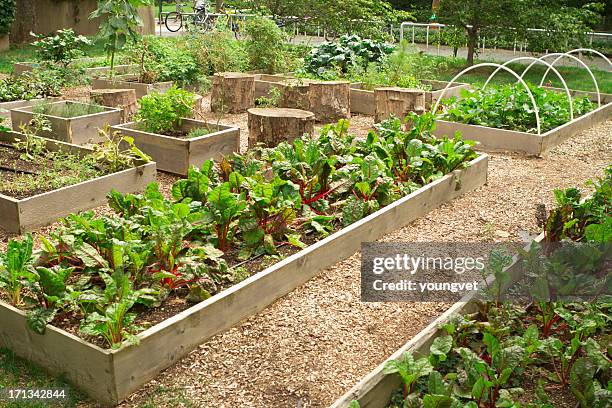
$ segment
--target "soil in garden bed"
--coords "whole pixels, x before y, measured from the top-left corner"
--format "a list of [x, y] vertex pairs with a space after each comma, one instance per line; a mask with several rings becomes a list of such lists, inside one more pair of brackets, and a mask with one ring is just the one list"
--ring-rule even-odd
[[46, 192], [51, 191], [51, 186], [47, 189], [37, 188], [17, 192], [6, 190], [6, 184], [13, 181], [18, 174], [39, 174], [39, 170], [50, 164], [50, 161], [44, 160], [34, 163], [19, 158], [22, 153], [9, 146], [0, 143], [0, 193], [18, 199], [22, 199]]
[[[209, 129], [204, 127], [202, 128], [196, 128], [188, 130], [177, 130], [173, 129], [168, 131], [158, 133], [161, 135], [178, 139], [184, 139], [188, 140], [207, 135], [212, 133], [216, 130]], [[143, 131], [148, 132], [146, 129], [139, 127], [139, 130]]]

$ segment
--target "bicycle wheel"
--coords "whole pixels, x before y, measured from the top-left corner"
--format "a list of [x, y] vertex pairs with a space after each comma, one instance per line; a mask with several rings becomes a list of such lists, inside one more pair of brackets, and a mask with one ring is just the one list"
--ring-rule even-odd
[[176, 32], [180, 30], [182, 28], [183, 22], [182, 18], [182, 14], [177, 12], [171, 12], [166, 15], [165, 21], [165, 25], [169, 32]]

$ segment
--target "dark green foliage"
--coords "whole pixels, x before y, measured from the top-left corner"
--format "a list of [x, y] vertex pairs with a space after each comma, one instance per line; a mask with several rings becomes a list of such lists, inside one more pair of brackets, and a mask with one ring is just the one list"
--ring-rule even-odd
[[10, 33], [11, 27], [15, 19], [16, 5], [16, 0], [0, 0], [0, 36], [5, 35]]
[[[509, 84], [498, 86], [489, 86], [485, 89], [463, 90], [460, 98], [451, 98], [443, 102], [445, 109], [442, 119], [464, 123], [533, 133], [537, 131], [536, 117], [532, 102], [525, 88], [520, 84]], [[552, 91], [529, 85], [539, 111], [541, 134], [568, 122], [570, 118], [569, 102], [565, 93]], [[594, 109], [594, 104], [586, 97], [581, 98], [573, 98], [573, 109], [575, 118], [580, 116]]]
[[249, 65], [251, 70], [263, 70], [268, 73], [274, 74], [283, 71], [287, 65], [286, 41], [287, 39], [285, 34], [277, 25], [273, 20], [263, 17], [256, 17], [248, 20], [245, 26], [245, 31], [248, 37], [246, 41], [246, 49], [249, 59]]
[[325, 42], [312, 49], [311, 53], [305, 59], [305, 69], [312, 74], [321, 74], [325, 71], [330, 70], [334, 71], [338, 70], [345, 73], [352, 67], [356, 66], [367, 67], [369, 63], [381, 62], [384, 58], [393, 51], [394, 47], [384, 42], [363, 39], [356, 35], [343, 35], [337, 43], [333, 42]]

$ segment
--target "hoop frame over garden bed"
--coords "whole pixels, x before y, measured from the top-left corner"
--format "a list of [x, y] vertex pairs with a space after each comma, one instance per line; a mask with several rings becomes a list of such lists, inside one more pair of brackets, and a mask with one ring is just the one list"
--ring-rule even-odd
[[136, 346], [124, 346], [116, 350], [104, 350], [62, 330], [49, 326], [45, 335], [36, 335], [27, 328], [25, 313], [0, 301], [0, 345], [9, 349], [57, 374], [64, 374], [67, 379], [101, 403], [109, 405], [117, 404], [148, 381], [210, 337], [231, 327], [243, 319], [256, 313], [310, 279], [326, 268], [357, 252], [362, 241], [371, 241], [407, 224], [445, 202], [483, 185], [487, 179], [488, 156], [483, 154], [470, 162], [470, 167], [452, 172], [316, 243], [214, 296], [139, 334], [140, 344]]

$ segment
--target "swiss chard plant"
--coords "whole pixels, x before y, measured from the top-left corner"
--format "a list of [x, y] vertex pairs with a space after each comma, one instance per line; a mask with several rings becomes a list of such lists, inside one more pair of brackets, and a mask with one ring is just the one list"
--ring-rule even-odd
[[[535, 108], [525, 88], [520, 84], [510, 84], [508, 85], [490, 85], [486, 89], [462, 90], [460, 99], [453, 97], [443, 102], [443, 112], [442, 119], [455, 122], [533, 133], [537, 131]], [[565, 93], [545, 89], [532, 85], [528, 86], [534, 97], [539, 114], [541, 133], [551, 130], [570, 121], [570, 105]], [[573, 97], [573, 113], [575, 118], [581, 116], [594, 109], [595, 105], [586, 97]]]

